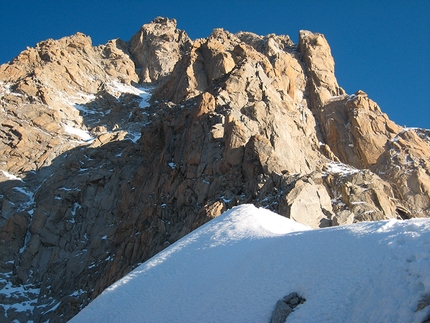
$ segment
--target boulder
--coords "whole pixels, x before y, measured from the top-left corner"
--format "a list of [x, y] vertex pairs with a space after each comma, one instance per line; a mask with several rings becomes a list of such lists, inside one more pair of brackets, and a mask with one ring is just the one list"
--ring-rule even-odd
[[289, 314], [299, 305], [305, 302], [307, 300], [300, 296], [295, 292], [292, 292], [284, 297], [283, 299], [277, 301], [275, 308], [272, 314], [271, 323], [284, 323], [286, 320]]

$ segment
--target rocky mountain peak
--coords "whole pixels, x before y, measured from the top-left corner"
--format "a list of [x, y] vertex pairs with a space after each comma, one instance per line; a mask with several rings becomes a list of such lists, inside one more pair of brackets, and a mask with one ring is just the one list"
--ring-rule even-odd
[[175, 19], [171, 20], [167, 18], [158, 17], [148, 24], [144, 24], [141, 28], [131, 39], [129, 43], [129, 51], [135, 63], [140, 79], [141, 83], [161, 82], [173, 69], [176, 63], [185, 53], [191, 45], [191, 41], [185, 31], [182, 31], [176, 28], [177, 24]]
[[184, 31], [178, 30], [176, 20], [158, 17], [142, 27], [129, 41], [116, 39], [99, 46], [92, 46], [90, 38], [80, 33], [57, 40], [47, 40], [25, 50], [11, 62], [0, 66], [0, 148], [0, 237], [5, 248], [1, 248], [0, 283], [15, 291], [0, 295], [4, 307], [0, 312], [2, 320], [66, 321], [107, 287], [134, 267], [201, 225], [236, 205], [247, 203], [266, 208], [314, 228], [394, 218], [430, 217], [430, 168], [429, 131], [396, 126], [362, 90], [348, 96], [338, 84], [334, 72], [334, 61], [327, 41], [322, 34], [300, 31], [298, 45], [285, 35], [262, 36], [247, 32], [232, 33], [217, 28], [207, 38], [191, 40]]

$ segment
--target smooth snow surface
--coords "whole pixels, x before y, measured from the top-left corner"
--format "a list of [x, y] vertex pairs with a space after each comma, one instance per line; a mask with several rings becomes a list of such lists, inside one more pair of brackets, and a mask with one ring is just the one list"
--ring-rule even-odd
[[287, 322], [420, 322], [430, 313], [430, 306], [416, 312], [418, 302], [430, 294], [430, 219], [420, 219], [397, 221], [366, 222], [348, 226], [311, 230], [302, 225], [264, 209], [258, 209], [251, 205], [242, 205], [227, 212], [186, 236], [140, 266], [110, 287], [74, 318], [72, 322], [269, 322], [276, 302], [291, 292], [296, 292], [306, 299], [288, 318]]
[[90, 141], [94, 139], [89, 133], [89, 132], [84, 130], [67, 125], [63, 125], [64, 129], [67, 133], [78, 136], [79, 137], [84, 141]]

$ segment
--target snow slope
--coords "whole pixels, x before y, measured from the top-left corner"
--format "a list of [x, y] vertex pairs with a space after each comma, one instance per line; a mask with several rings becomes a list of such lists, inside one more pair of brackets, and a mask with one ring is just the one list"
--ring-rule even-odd
[[297, 307], [286, 322], [422, 322], [430, 312], [430, 306], [416, 312], [418, 301], [430, 297], [430, 220], [422, 219], [360, 223], [348, 226], [311, 230], [302, 225], [264, 209], [258, 209], [251, 205], [243, 205], [232, 209], [188, 235], [143, 264], [107, 289], [70, 322], [76, 323], [81, 322], [269, 322], [276, 302], [291, 292], [297, 292], [307, 301]]

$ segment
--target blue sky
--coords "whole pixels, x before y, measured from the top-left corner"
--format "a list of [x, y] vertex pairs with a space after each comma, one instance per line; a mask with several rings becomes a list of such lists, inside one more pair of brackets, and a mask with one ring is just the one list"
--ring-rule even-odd
[[263, 35], [270, 33], [287, 34], [296, 42], [299, 29], [305, 29], [324, 34], [330, 44], [336, 64], [336, 75], [341, 86], [350, 94], [360, 89], [365, 91], [393, 121], [401, 125], [430, 128], [430, 0], [422, 0], [322, 1], [299, 0], [293, 1], [249, 1], [175, 1], [111, 0], [41, 1], [18, 0], [2, 2], [0, 25], [0, 64], [9, 61], [28, 46], [33, 47], [37, 42], [50, 38], [57, 39], [80, 31], [92, 37], [94, 45], [102, 44], [111, 39], [118, 38], [129, 40], [140, 27], [157, 16], [162, 16], [178, 19], [178, 28], [185, 30], [192, 39], [209, 36], [213, 28], [221, 27], [232, 32], [250, 31]]

